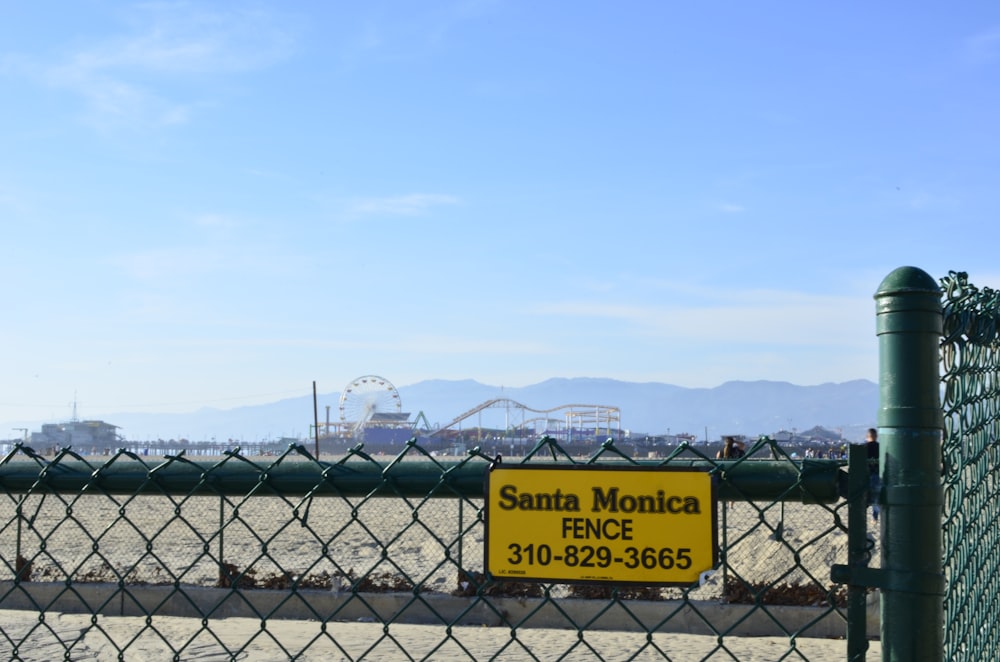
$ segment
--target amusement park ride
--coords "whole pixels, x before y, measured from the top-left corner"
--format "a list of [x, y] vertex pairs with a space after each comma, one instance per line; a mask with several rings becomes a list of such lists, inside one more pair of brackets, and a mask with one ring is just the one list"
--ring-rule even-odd
[[[486, 401], [461, 414], [446, 424], [432, 430], [422, 410], [412, 421], [409, 413], [402, 411], [402, 404], [398, 391], [388, 379], [374, 375], [366, 375], [353, 380], [343, 389], [339, 401], [339, 422], [331, 422], [328, 406], [326, 423], [319, 423], [321, 435], [326, 438], [361, 441], [377, 439], [403, 441], [413, 437], [440, 438], [462, 436], [463, 423], [476, 416], [476, 424], [465, 430], [475, 436], [483, 435], [482, 412], [492, 409], [505, 409], [502, 430], [516, 429], [520, 436], [548, 436], [568, 441], [585, 437], [621, 437], [621, 420], [619, 407], [585, 404], [568, 404], [546, 409], [535, 409], [508, 398], [497, 398]], [[492, 430], [499, 426], [486, 426]]]

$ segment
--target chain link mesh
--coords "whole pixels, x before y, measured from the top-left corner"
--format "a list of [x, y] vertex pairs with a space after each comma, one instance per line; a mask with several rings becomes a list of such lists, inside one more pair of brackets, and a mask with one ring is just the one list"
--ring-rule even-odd
[[944, 388], [943, 403], [945, 422], [943, 453], [945, 504], [943, 531], [945, 575], [948, 583], [944, 603], [945, 627], [945, 659], [1000, 659], [1000, 628], [996, 616], [1000, 608], [1000, 499], [1000, 384], [1000, 337], [997, 330], [1000, 317], [1000, 293], [988, 288], [980, 289], [969, 283], [967, 274], [952, 272], [940, 281], [944, 292], [944, 334], [941, 346]]
[[[0, 558], [0, 607], [32, 610], [38, 617], [29, 627], [0, 626], [0, 643], [11, 659], [72, 658], [97, 640], [119, 660], [152, 647], [168, 658], [186, 659], [208, 649], [232, 660], [263, 649], [276, 658], [424, 659], [442, 656], [461, 659], [592, 659], [672, 659], [668, 633], [697, 631], [707, 635], [703, 657], [735, 658], [740, 636], [764, 622], [771, 634], [781, 637], [772, 659], [808, 659], [803, 640], [828, 635], [831, 617], [842, 635], [846, 615], [844, 588], [830, 583], [830, 565], [845, 558], [847, 501], [811, 491], [816, 470], [842, 483], [841, 460], [795, 460], [771, 439], [761, 438], [738, 461], [716, 461], [701, 447], [685, 444], [652, 465], [703, 463], [718, 477], [720, 568], [699, 585], [677, 588], [498, 582], [483, 574], [484, 509], [481, 480], [470, 487], [457, 476], [484, 476], [492, 459], [475, 450], [457, 461], [434, 458], [414, 441], [387, 464], [356, 448], [334, 462], [316, 460], [300, 445], [276, 457], [249, 458], [235, 450], [213, 462], [191, 462], [182, 455], [155, 461], [122, 450], [98, 464], [67, 449], [49, 460], [20, 445], [0, 461]], [[608, 464], [635, 463], [608, 441], [586, 458], [568, 456], [553, 439], [543, 439], [521, 462]], [[773, 500], [757, 500], [733, 478], [741, 465], [763, 461], [791, 473]], [[337, 634], [359, 621], [383, 624], [378, 636], [353, 646]], [[233, 641], [221, 618], [253, 618], [260, 626], [249, 640]], [[577, 634], [562, 650], [553, 651], [551, 638], [540, 648], [539, 622]], [[433, 641], [422, 649], [406, 638], [411, 623], [425, 623]], [[74, 612], [91, 615], [85, 628], [59, 628], [57, 615]], [[183, 615], [185, 637], [167, 636], [162, 625]], [[279, 487], [288, 471], [309, 478], [294, 490]], [[597, 635], [602, 628], [625, 632], [609, 645]], [[486, 625], [497, 634], [483, 641], [469, 624]]]

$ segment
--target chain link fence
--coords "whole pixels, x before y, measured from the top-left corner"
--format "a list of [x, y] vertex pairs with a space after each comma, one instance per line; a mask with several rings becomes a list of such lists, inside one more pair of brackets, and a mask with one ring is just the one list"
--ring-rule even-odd
[[[158, 461], [122, 451], [97, 463], [68, 449], [48, 460], [21, 446], [0, 460], [0, 558], [0, 607], [34, 614], [34, 618], [0, 625], [0, 646], [10, 659], [78, 659], [98, 647], [111, 659], [128, 659], [151, 647], [167, 658], [190, 659], [210, 651], [220, 659], [243, 659], [254, 650], [277, 659], [422, 659], [443, 656], [460, 659], [590, 659], [676, 659], [669, 634], [680, 632], [704, 636], [699, 657], [733, 659], [746, 636], [769, 636], [770, 658], [809, 659], [808, 639], [844, 636], [846, 588], [830, 583], [830, 566], [844, 559], [847, 538], [844, 463], [837, 460], [799, 460], [788, 457], [777, 443], [762, 437], [740, 461], [717, 461], [695, 446], [681, 446], [664, 459], [640, 462], [645, 466], [706, 465], [718, 479], [720, 566], [690, 588], [497, 582], [485, 574], [483, 484], [491, 459], [475, 450], [459, 459], [434, 458], [414, 441], [389, 462], [380, 462], [358, 447], [332, 462], [314, 459], [302, 446], [292, 446], [277, 457], [248, 459], [236, 450], [208, 463], [171, 455]], [[567, 456], [552, 439], [544, 439], [521, 461], [528, 463], [638, 464], [608, 442], [586, 458]], [[236, 640], [225, 619], [253, 619], [252, 635]], [[381, 624], [373, 635], [352, 638], [344, 634], [360, 623]], [[552, 649], [557, 638], [538, 634], [555, 629], [572, 634], [563, 648]], [[88, 615], [81, 627], [60, 628], [66, 614]], [[416, 624], [425, 628], [419, 640], [402, 635]]]
[[1000, 659], [1000, 627], [995, 616], [1000, 608], [1000, 499], [1000, 334], [1000, 292], [986, 288], [980, 289], [969, 283], [967, 274], [952, 272], [940, 281], [944, 294], [944, 332], [941, 348], [944, 390], [945, 435], [943, 442], [943, 459], [945, 506], [943, 529], [944, 561], [947, 589], [944, 601], [945, 643], [944, 659]]

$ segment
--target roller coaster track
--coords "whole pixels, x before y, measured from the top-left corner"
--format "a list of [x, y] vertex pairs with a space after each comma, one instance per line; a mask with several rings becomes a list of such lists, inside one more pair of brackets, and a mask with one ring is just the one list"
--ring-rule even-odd
[[486, 409], [497, 408], [511, 408], [524, 410], [545, 415], [562, 410], [568, 410], [567, 417], [574, 415], [582, 416], [584, 412], [606, 412], [609, 425], [614, 412], [614, 419], [620, 422], [620, 411], [618, 407], [590, 404], [566, 404], [547, 409], [538, 409], [530, 407], [508, 398], [496, 398], [484, 402], [461, 414], [448, 423], [442, 426], [430, 434], [431, 437], [452, 427]]

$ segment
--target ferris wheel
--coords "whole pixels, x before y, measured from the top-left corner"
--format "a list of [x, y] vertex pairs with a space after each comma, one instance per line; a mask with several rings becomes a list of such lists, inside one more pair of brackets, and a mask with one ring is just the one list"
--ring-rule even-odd
[[343, 425], [350, 426], [352, 432], [356, 432], [365, 426], [377, 413], [401, 413], [401, 401], [397, 390], [387, 379], [372, 375], [367, 375], [354, 380], [344, 388], [339, 401], [340, 420]]

